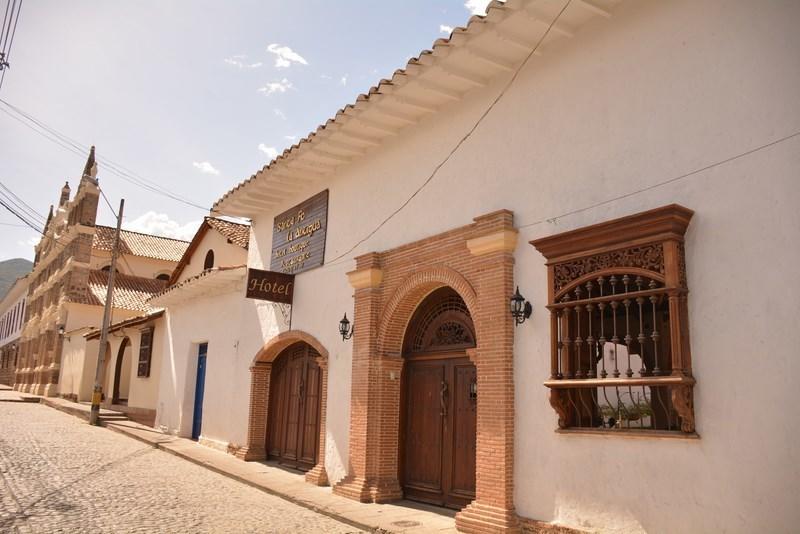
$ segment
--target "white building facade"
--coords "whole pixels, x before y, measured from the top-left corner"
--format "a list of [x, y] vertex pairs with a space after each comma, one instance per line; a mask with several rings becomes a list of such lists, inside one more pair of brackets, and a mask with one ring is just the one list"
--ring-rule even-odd
[[[545, 523], [606, 532], [792, 532], [800, 517], [793, 499], [800, 489], [799, 432], [791, 382], [799, 367], [790, 342], [799, 308], [790, 268], [800, 260], [800, 183], [800, 61], [800, 5], [783, 2], [629, 2], [625, 1], [491, 2], [487, 13], [424, 53], [216, 203], [218, 213], [252, 218], [247, 267], [268, 270], [275, 264], [274, 238], [320, 219], [325, 246], [299, 262], [324, 256], [324, 265], [295, 274], [290, 321], [274, 303], [244, 298], [244, 271], [215, 302], [188, 301], [185, 318], [168, 318], [186, 338], [179, 355], [163, 359], [160, 424], [187, 436], [192, 426], [184, 416], [195, 400], [197, 361], [220, 379], [206, 384], [200, 435], [246, 459], [271, 458], [307, 470], [308, 480], [360, 501], [386, 501], [406, 497], [458, 508], [457, 528], [472, 532], [535, 530]], [[281, 215], [327, 190], [325, 216], [290, 224]], [[532, 306], [531, 316], [517, 326], [508, 306], [516, 287]], [[344, 313], [354, 322], [352, 339], [344, 341], [338, 325]]]
[[24, 323], [26, 300], [28, 284], [27, 275], [16, 280], [0, 302], [0, 384], [13, 386], [18, 356], [18, 341], [21, 335]]

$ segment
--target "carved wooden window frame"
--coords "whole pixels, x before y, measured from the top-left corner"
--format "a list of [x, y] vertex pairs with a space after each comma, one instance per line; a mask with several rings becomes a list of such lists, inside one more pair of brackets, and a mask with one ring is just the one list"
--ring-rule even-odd
[[[619, 391], [636, 387], [664, 393], [666, 400], [659, 398], [667, 421], [667, 429], [640, 431], [629, 424], [624, 430], [636, 430], [630, 434], [658, 433], [676, 436], [696, 436], [693, 404], [693, 389], [695, 382], [692, 372], [688, 322], [688, 297], [684, 237], [693, 213], [690, 209], [673, 204], [625, 217], [531, 241], [532, 245], [545, 256], [548, 273], [548, 308], [551, 314], [551, 375], [544, 385], [550, 388], [550, 403], [558, 415], [559, 431], [619, 431], [619, 423], [610, 429], [592, 428], [595, 423], [591, 401], [599, 408], [600, 392], [615, 388], [619, 404]], [[581, 350], [586, 351], [587, 362], [592, 360], [591, 352], [598, 344], [592, 333], [592, 325], [581, 327], [580, 314], [587, 318], [594, 312], [591, 307], [600, 301], [605, 305], [615, 301], [612, 318], [625, 299], [634, 306], [637, 298], [643, 302], [653, 301], [652, 330], [657, 330], [657, 324], [668, 324], [668, 331], [657, 333], [652, 346], [669, 348], [668, 371], [662, 373], [644, 369], [634, 377], [629, 362], [627, 372], [603, 377], [593, 371], [601, 360], [605, 363], [603, 347], [596, 348], [594, 364], [588, 362], [583, 373], [581, 366]], [[625, 274], [625, 293], [589, 298], [581, 293], [581, 289], [614, 276], [614, 283], [618, 285]], [[626, 353], [632, 353], [637, 342], [628, 327], [625, 337], [618, 337], [615, 325], [614, 362], [617, 367], [616, 348], [624, 345]], [[666, 319], [663, 323], [656, 319], [656, 302], [663, 307], [661, 312]], [[652, 423], [656, 418], [652, 406], [647, 419]], [[650, 280], [652, 285], [643, 287], [641, 280]], [[574, 301], [570, 302], [569, 291], [575, 291]], [[640, 339], [641, 362], [645, 359]], [[583, 414], [588, 414], [589, 423], [584, 423]], [[639, 287], [633, 285], [633, 279], [640, 280]], [[590, 340], [595, 344], [591, 348], [585, 344]], [[570, 361], [570, 351], [578, 356]], [[573, 368], [563, 372], [565, 364]], [[576, 318], [570, 323], [570, 312]], [[659, 346], [659, 335], [665, 338]], [[669, 418], [674, 414], [675, 424]]]

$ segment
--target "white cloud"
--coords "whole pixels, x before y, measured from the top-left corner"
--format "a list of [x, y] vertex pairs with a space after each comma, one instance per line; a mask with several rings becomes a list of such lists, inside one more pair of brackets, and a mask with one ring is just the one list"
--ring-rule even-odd
[[276, 116], [284, 120], [287, 120], [287, 118], [283, 111], [281, 109], [275, 108], [273, 111]]
[[453, 32], [453, 27], [451, 26], [440, 24], [439, 29], [441, 33], [448, 35]]
[[124, 224], [124, 229], [148, 234], [185, 240], [191, 240], [201, 224], [201, 221], [192, 221], [183, 225], [169, 218], [167, 214], [159, 213], [152, 211], [148, 211], [130, 222]]
[[18, 245], [22, 246], [26, 248], [30, 248], [34, 247], [38, 244], [41, 239], [42, 235], [35, 235], [24, 241], [18, 241]]
[[263, 143], [258, 144], [258, 149], [267, 155], [271, 160], [276, 158], [278, 154], [277, 148], [273, 147], [267, 146]]
[[291, 63], [298, 63], [306, 66], [309, 63], [300, 55], [287, 46], [282, 46], [274, 42], [267, 47], [267, 51], [275, 55], [275, 66], [278, 68], [287, 68], [293, 64]]
[[348, 75], [346, 74], [340, 78], [340, 85], [345, 86], [347, 85], [348, 77]]
[[288, 79], [284, 78], [281, 80], [267, 83], [264, 87], [259, 88], [258, 91], [263, 93], [266, 95], [270, 95], [277, 92], [284, 93], [293, 87], [292, 83]]
[[224, 62], [230, 65], [236, 66], [240, 69], [253, 69], [261, 67], [263, 64], [262, 62], [246, 63], [243, 60], [248, 56], [244, 55], [235, 55], [231, 57], [224, 59]]
[[293, 141], [297, 139], [297, 136], [293, 135], [285, 135], [284, 137], [286, 140]]
[[208, 161], [198, 162], [195, 161], [191, 164], [202, 173], [204, 174], [219, 175], [219, 170], [213, 167]]
[[321, 74], [320, 77], [320, 78], [328, 80], [332, 79], [333, 78], [329, 75], [325, 74]]
[[491, 0], [466, 0], [464, 4], [465, 8], [470, 11], [474, 15], [486, 15], [486, 8], [490, 1]]

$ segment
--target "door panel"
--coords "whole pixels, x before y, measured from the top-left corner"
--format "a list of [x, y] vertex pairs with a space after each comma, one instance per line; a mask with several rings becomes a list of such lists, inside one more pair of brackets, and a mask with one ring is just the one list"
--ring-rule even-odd
[[476, 447], [477, 405], [476, 399], [470, 399], [470, 386], [476, 379], [476, 367], [470, 363], [463, 363], [453, 366], [452, 408], [453, 412], [452, 423], [452, 452], [450, 495], [453, 505], [466, 498], [462, 506], [475, 498]]
[[315, 465], [315, 459], [318, 451], [319, 427], [320, 391], [320, 370], [318, 366], [308, 364], [306, 372], [304, 390], [303, 420], [304, 422], [300, 452], [300, 461], [311, 465]]
[[202, 420], [202, 415], [204, 392], [204, 387], [206, 367], [207, 351], [207, 344], [204, 343], [199, 346], [199, 349], [195, 390], [195, 396], [193, 413], [192, 434], [192, 439], [197, 439], [201, 436]]
[[442, 441], [443, 435], [441, 397], [441, 389], [444, 378], [444, 368], [440, 362], [409, 362], [407, 371], [405, 450], [405, 480], [406, 490], [420, 497], [437, 500], [441, 500], [442, 490]]
[[309, 345], [297, 344], [290, 347], [275, 359], [270, 378], [270, 396], [268, 410], [267, 450], [269, 458], [274, 459], [285, 465], [305, 470], [311, 469], [317, 463], [321, 378], [321, 372], [316, 360], [318, 354]]
[[457, 355], [446, 358], [430, 359], [431, 355], [419, 355], [419, 359], [407, 359], [404, 375], [405, 387], [402, 483], [406, 497], [440, 505], [461, 508], [475, 498], [476, 402], [470, 396], [470, 385], [476, 377], [475, 367], [463, 356]]

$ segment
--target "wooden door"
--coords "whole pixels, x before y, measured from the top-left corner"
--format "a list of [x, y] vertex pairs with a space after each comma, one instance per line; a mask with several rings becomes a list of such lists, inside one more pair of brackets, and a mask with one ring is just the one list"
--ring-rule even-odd
[[447, 355], [417, 355], [407, 360], [404, 374], [405, 386], [402, 475], [405, 498], [461, 509], [475, 498], [476, 398], [471, 393], [476, 377], [475, 367], [463, 354]]
[[319, 354], [306, 344], [298, 343], [288, 348], [276, 359], [271, 371], [268, 419], [267, 452], [270, 459], [278, 460], [281, 464], [308, 471], [317, 463], [321, 380], [320, 370], [316, 360]]

